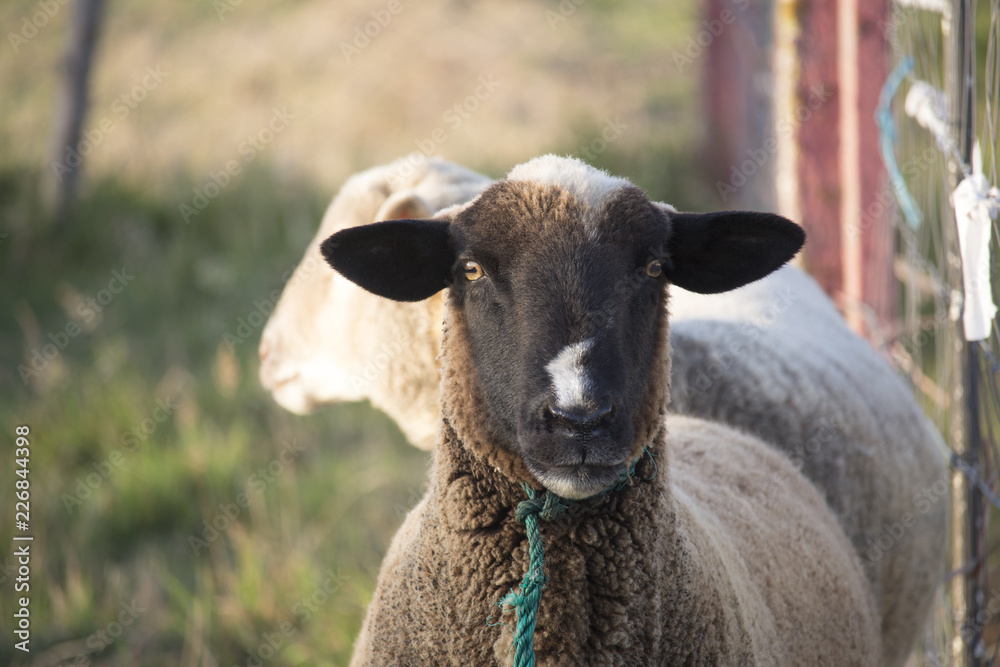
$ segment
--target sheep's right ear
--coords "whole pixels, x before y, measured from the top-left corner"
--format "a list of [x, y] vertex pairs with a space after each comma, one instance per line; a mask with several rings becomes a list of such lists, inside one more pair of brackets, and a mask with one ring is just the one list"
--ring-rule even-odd
[[329, 264], [342, 275], [367, 291], [393, 300], [410, 302], [423, 300], [443, 289], [450, 283], [455, 257], [449, 232], [450, 222], [443, 220], [393, 220], [343, 229], [322, 242], [321, 252]]

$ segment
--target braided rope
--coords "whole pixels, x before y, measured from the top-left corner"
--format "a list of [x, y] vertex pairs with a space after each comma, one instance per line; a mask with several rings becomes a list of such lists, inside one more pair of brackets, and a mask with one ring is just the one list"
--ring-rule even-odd
[[548, 522], [566, 510], [566, 506], [562, 504], [559, 496], [547, 491], [541, 496], [537, 496], [533, 488], [525, 483], [521, 485], [529, 499], [519, 503], [515, 511], [515, 518], [526, 525], [529, 549], [529, 567], [523, 578], [518, 592], [510, 591], [500, 602], [501, 606], [507, 605], [516, 609], [517, 621], [514, 637], [514, 663], [516, 667], [534, 667], [535, 661], [533, 639], [542, 592], [547, 581], [544, 571], [544, 547], [539, 526], [539, 516]]
[[[515, 667], [535, 667], [533, 640], [541, 597], [547, 581], [544, 571], [544, 546], [539, 525], [539, 518], [550, 521], [568, 509], [562, 498], [548, 490], [537, 496], [535, 489], [523, 482], [522, 486], [529, 499], [520, 502], [515, 509], [515, 520], [525, 524], [529, 551], [529, 565], [517, 592], [511, 590], [497, 605], [515, 609], [517, 618], [513, 646]], [[640, 456], [622, 474], [617, 485], [610, 487], [594, 497], [603, 495], [612, 489], [619, 490], [628, 483], [634, 475]], [[654, 473], [647, 481], [656, 477], [656, 467], [654, 455], [645, 447], [643, 452], [649, 455], [654, 467]]]

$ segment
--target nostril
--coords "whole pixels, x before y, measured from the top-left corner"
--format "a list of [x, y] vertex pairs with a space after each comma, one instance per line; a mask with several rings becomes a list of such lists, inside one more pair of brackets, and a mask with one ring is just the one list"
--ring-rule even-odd
[[611, 415], [613, 412], [613, 404], [610, 399], [606, 398], [601, 401], [596, 409], [592, 414], [594, 418], [599, 419]]
[[576, 430], [586, 426], [596, 427], [600, 421], [612, 413], [613, 406], [610, 400], [603, 400], [596, 407], [582, 406], [571, 408], [563, 408], [556, 405], [546, 404], [544, 408], [545, 416], [560, 422]]
[[270, 353], [270, 345], [268, 341], [262, 340], [258, 351], [259, 357], [262, 362], [266, 360], [266, 359]]

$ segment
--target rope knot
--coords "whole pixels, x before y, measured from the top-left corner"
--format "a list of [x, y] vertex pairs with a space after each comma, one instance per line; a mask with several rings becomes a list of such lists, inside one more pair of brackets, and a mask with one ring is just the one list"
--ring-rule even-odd
[[515, 511], [515, 517], [518, 522], [526, 523], [529, 517], [536, 516], [546, 521], [551, 521], [565, 511], [568, 507], [560, 502], [561, 498], [555, 494], [547, 491], [541, 496], [536, 496], [535, 490], [527, 484], [521, 484], [529, 498], [517, 504]]
[[[541, 496], [527, 483], [521, 484], [528, 498], [518, 503], [515, 509], [515, 519], [525, 525], [529, 556], [529, 565], [518, 590], [511, 590], [498, 604], [506, 610], [513, 608], [516, 613], [516, 623], [513, 646], [515, 667], [535, 667], [533, 639], [542, 592], [547, 582], [544, 572], [544, 549], [539, 526], [539, 518], [550, 522], [568, 509], [558, 495], [546, 490]], [[608, 487], [600, 496], [612, 489], [619, 490], [632, 482], [639, 459], [635, 459], [622, 474], [617, 486]], [[643, 452], [649, 455], [654, 467], [653, 475], [646, 480], [652, 480], [656, 474], [655, 456], [645, 447]]]

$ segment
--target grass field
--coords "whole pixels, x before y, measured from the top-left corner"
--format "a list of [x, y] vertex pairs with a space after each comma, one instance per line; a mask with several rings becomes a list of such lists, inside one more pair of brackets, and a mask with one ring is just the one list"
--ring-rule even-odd
[[[622, 11], [611, 2], [547, 3], [408, 2], [357, 54], [343, 49], [386, 3], [265, 2], [170, 4], [124, 0], [110, 3], [95, 67], [91, 113], [85, 125], [92, 138], [78, 210], [69, 226], [53, 227], [39, 202], [51, 164], [48, 153], [58, 61], [70, 8], [62, 6], [24, 43], [0, 45], [0, 407], [0, 492], [5, 508], [0, 520], [0, 665], [345, 665], [384, 551], [401, 518], [421, 495], [427, 461], [386, 417], [363, 404], [341, 405], [301, 418], [282, 411], [258, 385], [256, 351], [261, 329], [253, 315], [296, 263], [333, 192], [348, 174], [422, 148], [497, 176], [518, 162], [545, 151], [577, 153], [613, 121], [625, 128], [590, 160], [632, 178], [655, 196], [688, 208], [714, 205], [695, 166], [699, 136], [696, 71], [677, 71], [670, 54], [684, 46], [698, 19], [693, 3], [634, 3]], [[32, 653], [12, 648], [13, 533], [14, 434], [16, 425], [30, 426]], [[187, 221], [182, 211], [232, 159], [241, 171]], [[19, 35], [40, 4], [9, 2], [0, 6], [0, 26]], [[241, 149], [248, 136], [257, 136], [277, 113], [288, 121], [252, 156]], [[230, 347], [223, 342], [245, 319], [252, 335]], [[445, 142], [432, 140], [436, 128], [446, 129]]]

